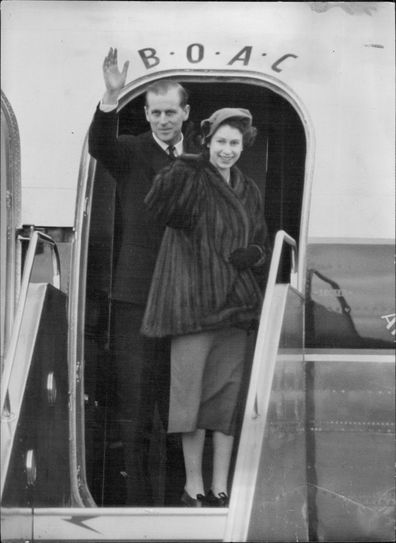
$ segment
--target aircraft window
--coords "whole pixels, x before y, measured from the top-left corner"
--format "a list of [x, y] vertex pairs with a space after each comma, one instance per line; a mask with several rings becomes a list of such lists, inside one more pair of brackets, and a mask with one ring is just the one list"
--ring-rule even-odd
[[[118, 206], [115, 183], [110, 174], [98, 163], [96, 168], [90, 228], [87, 277], [85, 336], [85, 417], [87, 482], [91, 493], [98, 506], [126, 506], [126, 475], [123, 462], [123, 444], [119, 439], [117, 426], [109, 424], [109, 406], [115, 395], [112, 382], [110, 343], [111, 327], [111, 293], [114, 264], [117, 260], [119, 239]], [[284, 229], [298, 241], [303, 191], [306, 144], [304, 129], [300, 119], [290, 103], [266, 87], [230, 81], [203, 82], [181, 81], [189, 91], [191, 110], [189, 121], [185, 124], [185, 138], [197, 138], [200, 121], [220, 107], [243, 107], [251, 110], [258, 135], [254, 146], [244, 152], [238, 164], [243, 172], [255, 180], [263, 196], [265, 204], [265, 216], [272, 241], [278, 229]], [[179, 496], [176, 502], [167, 495], [165, 433], [157, 415], [150, 437], [150, 451], [148, 461], [156, 506], [180, 505]], [[139, 134], [149, 129], [144, 114], [144, 96], [140, 95], [126, 104], [120, 113], [119, 134]], [[255, 347], [255, 334], [249, 336], [249, 341], [243, 389], [245, 396], [249, 385], [249, 369]], [[204, 457], [211, 454], [210, 435], [204, 449]], [[239, 427], [242, 419], [244, 400], [241, 400]], [[290, 269], [286, 264], [283, 273], [285, 280]], [[237, 438], [233, 458], [234, 463], [237, 449]], [[211, 473], [205, 473], [204, 477], [208, 480]]]

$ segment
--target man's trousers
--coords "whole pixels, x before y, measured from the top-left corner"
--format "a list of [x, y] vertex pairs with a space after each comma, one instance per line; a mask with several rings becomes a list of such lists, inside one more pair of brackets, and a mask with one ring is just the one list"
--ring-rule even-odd
[[119, 436], [123, 446], [124, 466], [127, 490], [126, 505], [134, 506], [157, 505], [178, 505], [183, 491], [185, 472], [180, 439], [178, 435], [166, 435], [168, 423], [170, 376], [170, 341], [166, 339], [157, 339], [147, 338], [139, 333], [144, 312], [144, 306], [114, 300], [112, 304], [111, 348], [113, 391], [110, 420], [119, 430]]

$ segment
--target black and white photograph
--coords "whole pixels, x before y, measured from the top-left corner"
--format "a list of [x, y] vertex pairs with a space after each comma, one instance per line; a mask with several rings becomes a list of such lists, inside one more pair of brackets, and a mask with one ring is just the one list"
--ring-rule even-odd
[[395, 21], [394, 2], [1, 0], [0, 354], [1, 358], [1, 541], [7, 543], [158, 542], [395, 542]]

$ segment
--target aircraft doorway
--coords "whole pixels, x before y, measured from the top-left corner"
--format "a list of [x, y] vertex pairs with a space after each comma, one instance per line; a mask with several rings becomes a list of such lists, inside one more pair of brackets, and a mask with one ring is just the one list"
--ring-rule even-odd
[[[98, 506], [125, 506], [125, 472], [123, 466], [123, 445], [119, 438], [116, 425], [109, 423], [109, 407], [113, 399], [110, 341], [111, 319], [111, 289], [114, 266], [117, 260], [119, 239], [118, 206], [114, 180], [101, 165], [97, 163], [93, 189], [88, 250], [86, 292], [84, 374], [86, 470], [87, 486]], [[199, 123], [217, 109], [224, 107], [241, 107], [249, 109], [253, 116], [253, 124], [258, 128], [258, 136], [253, 147], [244, 151], [238, 165], [244, 172], [255, 180], [263, 196], [265, 208], [265, 216], [272, 242], [277, 231], [283, 229], [298, 242], [300, 235], [301, 212], [305, 174], [306, 140], [302, 121], [293, 107], [287, 100], [267, 87], [228, 79], [203, 82], [178, 79], [190, 92], [191, 117], [185, 127], [185, 137], [195, 139], [199, 134]], [[155, 506], [180, 505], [167, 501], [165, 494], [165, 434], [158, 419], [154, 421], [154, 430], [150, 438], [150, 454], [148, 461], [153, 487]], [[120, 111], [119, 134], [138, 134], [148, 130], [148, 125], [144, 115], [144, 96], [141, 94], [128, 102]], [[255, 340], [251, 340], [249, 360], [253, 357]], [[286, 265], [280, 273], [286, 277], [289, 269]], [[204, 454], [210, 454], [208, 443]], [[245, 386], [247, 390], [249, 381], [247, 376]]]

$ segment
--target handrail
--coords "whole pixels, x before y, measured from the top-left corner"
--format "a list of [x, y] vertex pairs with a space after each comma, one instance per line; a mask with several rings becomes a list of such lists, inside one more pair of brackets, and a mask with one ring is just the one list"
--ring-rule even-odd
[[2, 376], [0, 414], [2, 417], [7, 396], [8, 387], [14, 360], [22, 322], [22, 318], [26, 302], [27, 294], [37, 248], [39, 241], [49, 244], [53, 248], [52, 257], [53, 275], [52, 279], [54, 287], [60, 289], [60, 259], [58, 249], [54, 240], [48, 235], [38, 231], [33, 231], [30, 238], [19, 236], [19, 240], [29, 240], [29, 244], [25, 260], [20, 292], [13, 326], [9, 344], [4, 359], [4, 370]]
[[[52, 249], [52, 262], [53, 272], [52, 283], [55, 288], [60, 289], [60, 281], [61, 277], [60, 266], [60, 258], [58, 248], [56, 243], [51, 236], [39, 231], [33, 231], [31, 237], [18, 236], [18, 239], [22, 241], [29, 241], [29, 245], [25, 261], [24, 272], [29, 269], [29, 274], [26, 280], [26, 286], [29, 283], [33, 266], [33, 262], [39, 241], [49, 244]], [[25, 272], [22, 279], [21, 294], [24, 288]], [[26, 266], [29, 262], [29, 268]]]
[[249, 447], [243, 447], [239, 448], [233, 484], [238, 491], [232, 491], [228, 519], [223, 541], [247, 541], [248, 521], [254, 498], [255, 478], [259, 468], [259, 442], [264, 435], [274, 373], [275, 369], [282, 323], [287, 302], [289, 285], [279, 285], [280, 288], [275, 288], [283, 249], [285, 244], [289, 245], [292, 252], [290, 284], [295, 282], [297, 274], [296, 264], [297, 260], [297, 248], [295, 240], [282, 230], [276, 234], [265, 295], [262, 307], [259, 327], [250, 378], [250, 385], [246, 401], [244, 418], [241, 439], [249, 443]]
[[271, 297], [276, 281], [277, 275], [279, 270], [280, 260], [284, 244], [288, 244], [291, 248], [291, 255], [292, 259], [290, 275], [290, 284], [295, 288], [297, 288], [295, 279], [297, 271], [297, 245], [295, 240], [286, 232], [282, 230], [279, 230], [275, 237], [274, 247], [268, 279], [265, 297], [267, 299], [269, 294]]
[[[279, 230], [275, 237], [274, 247], [271, 262], [267, 283], [264, 300], [262, 308], [255, 352], [255, 356], [260, 358], [264, 348], [264, 331], [268, 328], [273, 296], [283, 248], [286, 243], [291, 247], [291, 258], [290, 283], [295, 289], [297, 284], [297, 245], [295, 240], [283, 230]], [[261, 364], [256, 363], [254, 359], [251, 381], [257, 387], [259, 374], [261, 368]], [[260, 416], [257, 398], [257, 388], [254, 393], [255, 400], [253, 410], [253, 418]], [[255, 375], [252, 374], [255, 369]]]

